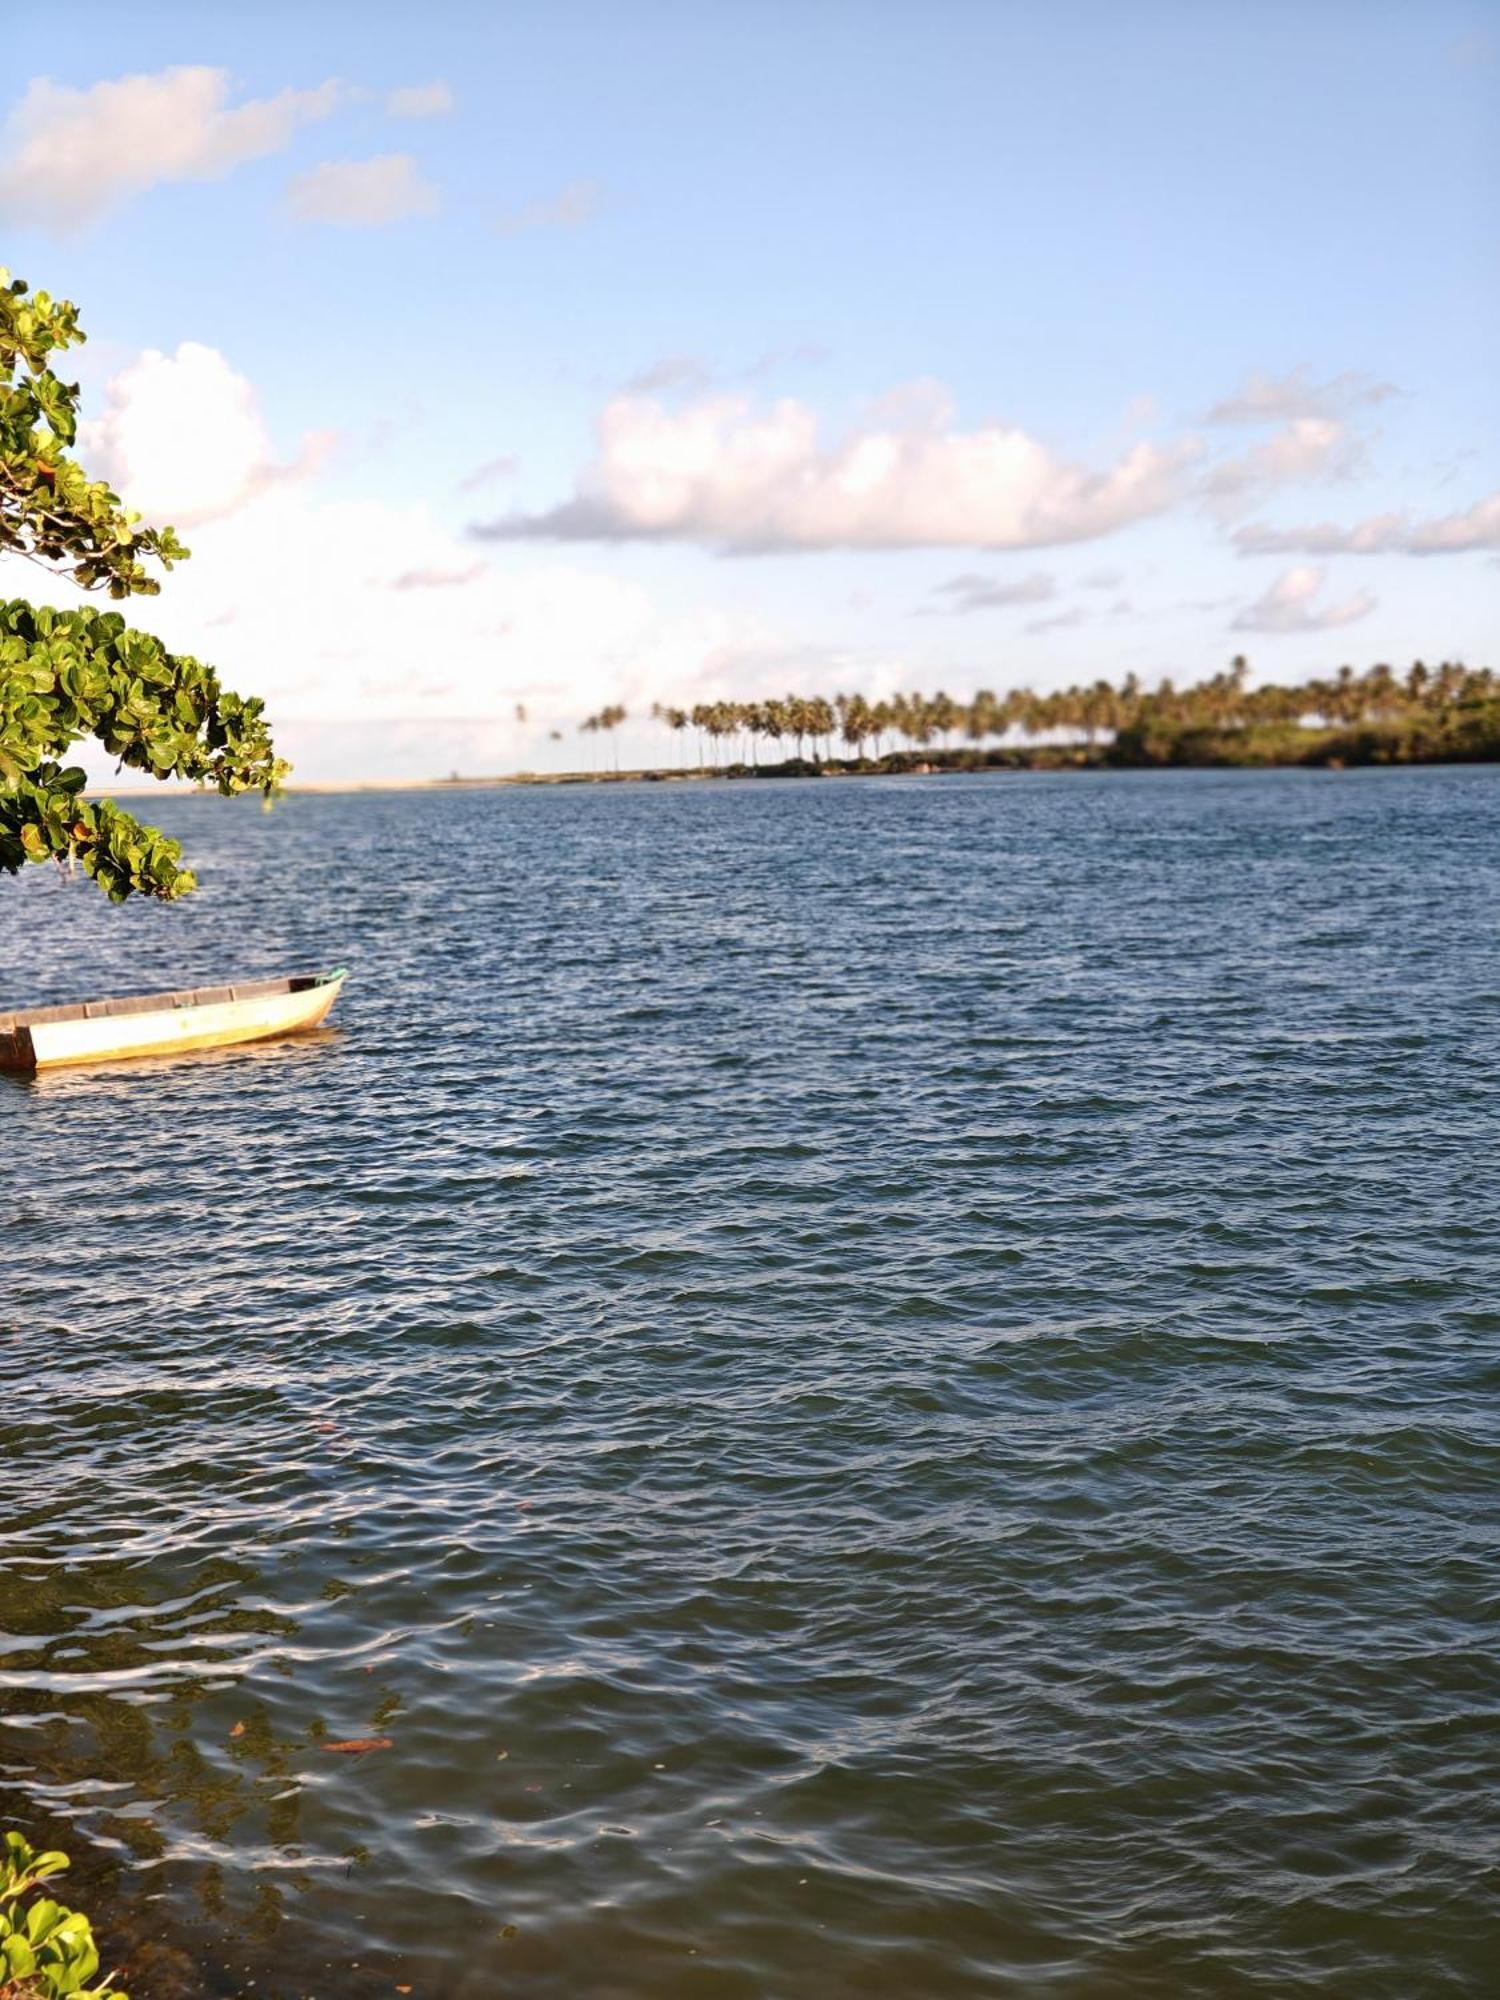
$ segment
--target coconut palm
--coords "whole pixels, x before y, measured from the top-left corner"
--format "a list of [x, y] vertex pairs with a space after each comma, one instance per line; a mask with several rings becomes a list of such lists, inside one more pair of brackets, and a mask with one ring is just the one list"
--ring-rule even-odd
[[619, 774], [619, 763], [618, 746], [613, 734], [627, 718], [627, 709], [622, 705], [613, 705], [604, 707], [596, 718], [598, 729], [609, 736], [613, 753], [615, 773]]
[[834, 704], [838, 716], [841, 735], [858, 760], [862, 760], [864, 744], [872, 733], [871, 711], [869, 705], [861, 695], [850, 696], [838, 695]]

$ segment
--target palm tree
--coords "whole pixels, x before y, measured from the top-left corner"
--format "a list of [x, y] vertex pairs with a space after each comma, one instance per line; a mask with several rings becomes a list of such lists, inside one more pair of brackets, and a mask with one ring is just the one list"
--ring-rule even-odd
[[761, 703], [759, 709], [759, 731], [767, 738], [768, 742], [779, 747], [789, 728], [789, 722], [785, 701], [770, 699]]
[[[674, 735], [681, 735], [690, 725], [690, 714], [681, 708], [667, 707], [662, 710], [663, 718]], [[679, 751], [679, 765], [681, 760], [681, 752]]]
[[841, 733], [845, 742], [852, 750], [857, 761], [862, 761], [864, 743], [872, 733], [872, 721], [870, 707], [863, 697], [858, 695], [851, 697], [841, 695], [836, 698], [835, 705], [839, 717]]
[[815, 757], [820, 764], [827, 761], [830, 754], [830, 743], [836, 727], [836, 718], [833, 704], [824, 697], [815, 697], [806, 704], [808, 712], [807, 719], [809, 734], [813, 737]]
[[1365, 714], [1376, 720], [1387, 720], [1398, 711], [1400, 700], [1400, 689], [1394, 672], [1388, 664], [1378, 663], [1367, 671], [1362, 682], [1362, 707]]
[[1133, 671], [1127, 673], [1122, 682], [1118, 697], [1116, 731], [1130, 729], [1136, 726], [1142, 704], [1142, 690], [1137, 675]]
[[957, 704], [945, 693], [941, 691], [933, 697], [928, 705], [931, 728], [942, 737], [944, 750], [950, 747], [949, 740], [954, 729], [958, 727], [961, 719], [960, 711]]
[[978, 690], [969, 705], [965, 721], [965, 732], [971, 743], [980, 744], [999, 732], [1000, 707], [993, 693], [985, 689]]
[[931, 704], [919, 694], [897, 697], [901, 707], [899, 726], [910, 744], [925, 746], [931, 741], [933, 726], [930, 712]]
[[614, 757], [615, 775], [619, 774], [618, 746], [612, 733], [627, 719], [627, 711], [623, 705], [605, 706], [596, 719], [597, 728], [610, 736]]

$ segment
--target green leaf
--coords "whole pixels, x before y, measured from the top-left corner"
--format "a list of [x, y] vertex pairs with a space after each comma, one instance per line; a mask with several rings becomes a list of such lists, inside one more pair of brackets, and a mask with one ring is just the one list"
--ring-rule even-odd
[[18, 1933], [13, 1933], [0, 1941], [0, 1955], [10, 1977], [18, 1979], [30, 1976], [36, 1968], [37, 1960], [35, 1951], [27, 1938]]

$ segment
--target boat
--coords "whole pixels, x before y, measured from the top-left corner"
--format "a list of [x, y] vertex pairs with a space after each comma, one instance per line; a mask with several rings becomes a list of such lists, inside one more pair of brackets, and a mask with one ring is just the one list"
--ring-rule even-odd
[[342, 968], [330, 972], [298, 975], [146, 995], [0, 1012], [0, 1069], [28, 1071], [240, 1044], [306, 1032], [322, 1024], [337, 998], [348, 972]]

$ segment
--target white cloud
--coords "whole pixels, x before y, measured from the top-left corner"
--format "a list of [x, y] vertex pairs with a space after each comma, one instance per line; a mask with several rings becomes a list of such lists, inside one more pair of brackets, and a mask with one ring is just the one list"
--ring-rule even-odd
[[1340, 604], [1321, 607], [1315, 604], [1326, 579], [1326, 569], [1317, 565], [1304, 565], [1287, 570], [1264, 594], [1235, 617], [1232, 629], [1273, 634], [1302, 633], [1330, 629], [1357, 621], [1375, 608], [1376, 600], [1366, 591]]
[[1351, 436], [1343, 424], [1332, 418], [1304, 416], [1289, 421], [1269, 439], [1238, 457], [1225, 460], [1210, 468], [1203, 478], [1203, 490], [1212, 505], [1221, 511], [1238, 509], [1269, 490], [1282, 485], [1346, 477], [1358, 469], [1365, 451], [1361, 441]]
[[378, 226], [436, 212], [440, 204], [439, 190], [424, 178], [414, 156], [394, 152], [360, 161], [327, 162], [291, 179], [287, 192], [289, 209], [295, 220], [358, 227]]
[[1165, 510], [1186, 491], [1186, 469], [1200, 448], [1190, 439], [1165, 449], [1142, 442], [1103, 470], [1067, 463], [1026, 432], [1005, 426], [958, 432], [946, 394], [921, 382], [895, 394], [840, 443], [826, 445], [813, 410], [793, 399], [781, 400], [763, 417], [742, 397], [708, 398], [676, 411], [654, 398], [624, 395], [606, 405], [598, 455], [570, 501], [542, 515], [505, 518], [473, 531], [493, 539], [619, 540], [644, 539], [698, 541], [729, 551], [947, 546], [993, 549], [1042, 546], [1097, 537]]
[[472, 548], [436, 524], [424, 504], [324, 500], [311, 488], [288, 486], [194, 536], [194, 560], [173, 578], [152, 619], [166, 633], [164, 617], [180, 617], [190, 640], [201, 621], [230, 608], [233, 623], [197, 642], [230, 682], [266, 694], [273, 718], [446, 719], [504, 716], [521, 700], [537, 719], [570, 725], [604, 702], [623, 701], [634, 713], [696, 679], [707, 656], [753, 629], [745, 621], [709, 610], [663, 610], [643, 585], [555, 558], [513, 567], [474, 563]]
[[577, 181], [566, 186], [553, 196], [496, 217], [494, 226], [500, 234], [511, 235], [551, 228], [571, 229], [581, 227], [597, 214], [602, 202], [602, 189], [592, 181]]
[[936, 587], [934, 594], [952, 599], [943, 609], [960, 613], [1043, 602], [1055, 597], [1055, 578], [1047, 572], [1036, 571], [1022, 578], [1004, 581], [970, 572], [959, 575]]
[[389, 92], [385, 101], [385, 110], [390, 117], [402, 119], [420, 119], [444, 115], [452, 111], [455, 102], [452, 90], [446, 82], [436, 80], [430, 83], [396, 88]]
[[[304, 778], [366, 776], [376, 768], [414, 777], [442, 775], [456, 764], [472, 771], [586, 764], [576, 736], [576, 722], [605, 703], [621, 702], [639, 724], [655, 699], [677, 699], [721, 678], [720, 664], [766, 641], [762, 621], [704, 606], [664, 606], [639, 583], [553, 557], [506, 566], [473, 563], [472, 548], [436, 524], [425, 505], [323, 498], [312, 483], [279, 483], [193, 533], [193, 559], [174, 572], [151, 605], [149, 625], [168, 645], [212, 662], [228, 686], [264, 697], [278, 739], [311, 759]], [[533, 728], [524, 745], [509, 726], [517, 701], [526, 704]], [[544, 737], [552, 725], [564, 730], [564, 744], [549, 748]], [[73, 595], [60, 582], [56, 602]], [[0, 557], [0, 595], [8, 561]]]
[[[316, 758], [309, 776], [357, 775], [376, 766], [414, 776], [441, 775], [457, 762], [471, 770], [580, 762], [576, 721], [605, 703], [622, 702], [640, 719], [656, 698], [676, 697], [718, 671], [714, 663], [768, 642], [761, 618], [690, 603], [665, 606], [642, 585], [554, 555], [479, 557], [471, 540], [436, 523], [425, 503], [331, 499], [318, 486], [316, 450], [278, 453], [253, 386], [213, 349], [187, 344], [172, 355], [144, 353], [113, 379], [105, 411], [80, 438], [83, 461], [121, 487], [131, 502], [178, 522], [195, 521], [192, 559], [169, 577], [148, 621], [168, 645], [212, 661], [230, 686], [266, 697], [271, 718]], [[511, 723], [516, 702], [527, 705], [535, 728], [524, 746]], [[0, 556], [0, 596], [11, 564], [15, 595], [24, 589], [19, 558]], [[78, 601], [78, 593], [59, 577], [56, 601]], [[564, 744], [548, 747], [550, 726], [564, 729]]]
[[1253, 370], [1241, 389], [1209, 410], [1206, 421], [1218, 424], [1294, 423], [1299, 420], [1348, 416], [1357, 407], [1376, 405], [1399, 393], [1392, 383], [1373, 381], [1350, 370], [1317, 384], [1307, 366], [1301, 366], [1280, 377]]
[[1500, 548], [1500, 490], [1468, 509], [1414, 525], [1410, 532], [1408, 547], [1411, 553], [1421, 555], [1468, 552], [1473, 550]]
[[108, 382], [104, 414], [79, 426], [79, 453], [83, 462], [148, 519], [185, 528], [232, 512], [273, 484], [311, 472], [325, 458], [333, 440], [327, 432], [307, 438], [299, 455], [288, 463], [277, 460], [252, 384], [212, 347], [185, 341], [172, 356], [149, 349]]
[[1499, 490], [1465, 510], [1421, 521], [1397, 511], [1367, 518], [1346, 528], [1330, 523], [1279, 528], [1254, 523], [1235, 531], [1234, 540], [1241, 553], [1350, 554], [1402, 554], [1424, 556], [1500, 549], [1500, 494]]
[[300, 126], [330, 115], [345, 93], [333, 80], [311, 90], [286, 89], [271, 97], [229, 105], [229, 72], [205, 66], [186, 66], [118, 78], [80, 90], [36, 78], [8, 118], [0, 148], [0, 213], [11, 221], [67, 230], [95, 221], [131, 197], [158, 185], [218, 178], [247, 161], [284, 150]]
[[1028, 622], [1024, 628], [1027, 634], [1040, 635], [1053, 630], [1070, 629], [1085, 623], [1088, 615], [1081, 608], [1075, 607], [1068, 610], [1043, 618]]

